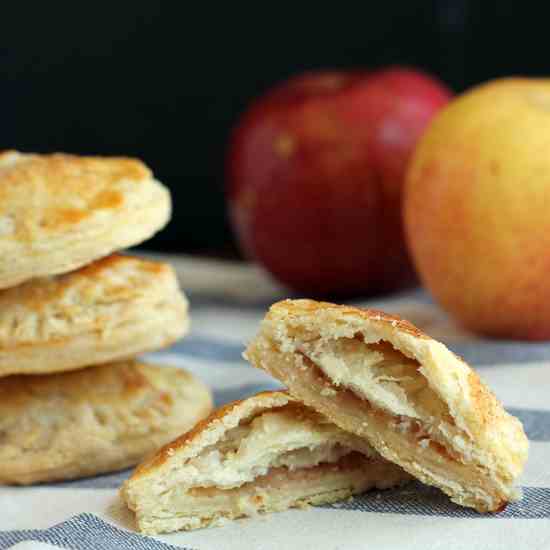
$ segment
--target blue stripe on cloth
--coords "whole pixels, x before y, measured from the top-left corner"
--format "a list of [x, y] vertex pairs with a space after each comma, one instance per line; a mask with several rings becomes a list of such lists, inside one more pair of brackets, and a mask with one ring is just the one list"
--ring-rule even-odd
[[[415, 482], [399, 488], [382, 491], [371, 491], [344, 501], [317, 506], [324, 509], [378, 513], [412, 515], [431, 517], [445, 517], [469, 519], [550, 519], [550, 488], [536, 487], [525, 487], [523, 500], [509, 504], [504, 511], [494, 514], [480, 514], [471, 509], [461, 507], [453, 503], [438, 489]], [[106, 523], [92, 514], [82, 514], [48, 529], [34, 530], [0, 531], [0, 550], [6, 549], [20, 542], [27, 541], [38, 541], [69, 549], [80, 550], [124, 550], [128, 549], [149, 550], [162, 550], [176, 548], [159, 541], [121, 530]]]
[[423, 485], [417, 481], [403, 487], [382, 491], [372, 491], [345, 501], [320, 506], [321, 508], [381, 513], [392, 513], [410, 515], [469, 518], [485, 518], [500, 519], [507, 518], [530, 519], [545, 519], [550, 518], [550, 488], [538, 487], [523, 487], [524, 495], [521, 501], [509, 504], [504, 511], [497, 514], [480, 514], [471, 509], [461, 507], [451, 502], [448, 497], [436, 488]]
[[58, 489], [119, 489], [125, 480], [129, 478], [133, 471], [133, 468], [131, 468], [113, 473], [66, 481], [57, 482], [48, 484], [46, 487]]
[[550, 441], [550, 410], [540, 410], [513, 408], [507, 408], [507, 411], [521, 420], [526, 434], [530, 441], [537, 441], [546, 442]]
[[74, 517], [64, 522], [47, 529], [7, 531], [0, 531], [0, 550], [4, 550], [18, 543], [26, 541], [36, 541], [50, 544], [59, 547], [74, 550], [173, 550], [179, 548], [148, 537], [121, 530], [103, 521], [95, 515], [85, 513]]
[[192, 357], [193, 359], [210, 360], [227, 363], [244, 363], [245, 361], [242, 356], [245, 348], [244, 344], [218, 340], [216, 339], [197, 336], [190, 336], [170, 347], [169, 351], [185, 356]]
[[487, 340], [474, 340], [470, 342], [450, 342], [445, 344], [454, 352], [465, 359], [469, 364], [483, 367], [505, 363], [524, 363], [533, 362], [550, 361], [550, 345], [546, 343], [518, 342], [498, 342]]
[[267, 381], [263, 383], [253, 384], [248, 384], [240, 386], [231, 386], [218, 390], [214, 389], [214, 398], [216, 406], [220, 406], [230, 402], [248, 397], [262, 391], [270, 390], [283, 389], [282, 383], [274, 380], [272, 381]]

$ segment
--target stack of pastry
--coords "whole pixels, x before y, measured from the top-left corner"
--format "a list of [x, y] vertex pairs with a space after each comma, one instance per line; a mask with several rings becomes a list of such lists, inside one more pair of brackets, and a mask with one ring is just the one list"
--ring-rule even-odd
[[156, 180], [144, 164], [132, 159], [23, 154], [11, 151], [0, 154], [0, 482], [21, 484], [72, 478], [120, 469], [136, 463], [208, 414], [212, 406], [211, 395], [204, 385], [183, 370], [146, 364], [134, 359], [137, 354], [162, 348], [184, 335], [189, 328], [188, 305], [170, 265], [114, 254], [118, 250], [141, 243], [163, 227], [171, 216], [170, 192]]
[[149, 534], [217, 525], [232, 519], [304, 505], [326, 503], [354, 495], [371, 488], [389, 488], [414, 478], [441, 489], [456, 503], [484, 512], [496, 512], [521, 496], [516, 485], [527, 458], [528, 443], [520, 421], [508, 414], [474, 371], [462, 359], [406, 321], [382, 312], [307, 300], [287, 300], [273, 305], [245, 354], [253, 366], [265, 370], [287, 386], [288, 390], [260, 394], [225, 406], [139, 466], [120, 492], [128, 507], [135, 512], [138, 529]]

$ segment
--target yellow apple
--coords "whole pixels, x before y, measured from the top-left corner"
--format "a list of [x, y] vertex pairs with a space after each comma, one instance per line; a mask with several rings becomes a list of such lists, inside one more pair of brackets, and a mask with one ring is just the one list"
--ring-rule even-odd
[[441, 305], [466, 327], [490, 336], [537, 340], [550, 338], [550, 79], [509, 78], [488, 82], [458, 97], [436, 116], [418, 145], [409, 166], [404, 193], [404, 219], [408, 244], [421, 279]]

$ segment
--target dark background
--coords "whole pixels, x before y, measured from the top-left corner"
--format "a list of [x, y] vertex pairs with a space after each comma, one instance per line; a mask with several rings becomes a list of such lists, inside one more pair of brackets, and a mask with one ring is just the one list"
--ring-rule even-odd
[[223, 185], [224, 150], [230, 128], [250, 100], [276, 82], [302, 70], [326, 67], [376, 66], [399, 63], [417, 66], [431, 71], [457, 91], [493, 77], [512, 74], [539, 75], [550, 74], [550, 61], [547, 45], [549, 7], [544, 3], [474, 0], [391, 1], [351, 3], [256, 3], [254, 8], [244, 3], [141, 1], [126, 2], [13, 2], [2, 4], [0, 43], [1, 106], [0, 147], [42, 152], [63, 151], [86, 154], [120, 154], [140, 157], [152, 167], [158, 178], [171, 188], [176, 209], [171, 225], [146, 246], [170, 251], [232, 253], [232, 239], [224, 212]]

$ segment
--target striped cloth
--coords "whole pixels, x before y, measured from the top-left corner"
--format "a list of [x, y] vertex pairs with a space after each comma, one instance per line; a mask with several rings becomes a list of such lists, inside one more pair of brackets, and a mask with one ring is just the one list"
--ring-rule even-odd
[[[117, 499], [117, 489], [130, 472], [126, 471], [86, 479], [27, 488], [0, 487], [0, 548], [35, 549], [63, 548], [108, 550], [190, 548], [199, 550], [216, 549], [308, 549], [365, 548], [388, 549], [416, 548], [473, 549], [550, 549], [550, 344], [496, 341], [479, 338], [456, 327], [423, 290], [413, 290], [387, 298], [355, 303], [399, 314], [443, 342], [473, 365], [510, 411], [521, 419], [530, 440], [530, 457], [522, 482], [525, 497], [498, 515], [482, 516], [473, 511], [455, 506], [438, 490], [415, 483], [395, 490], [369, 492], [350, 501], [231, 523], [221, 528], [155, 537], [143, 537], [135, 532], [131, 516]], [[176, 261], [183, 287], [189, 290], [193, 324], [191, 334], [169, 350], [149, 355], [157, 362], [184, 367], [202, 379], [213, 388], [217, 405], [280, 385], [265, 374], [250, 367], [241, 357], [244, 345], [255, 333], [258, 324], [270, 303], [285, 294], [255, 268], [223, 263], [184, 259]]]

